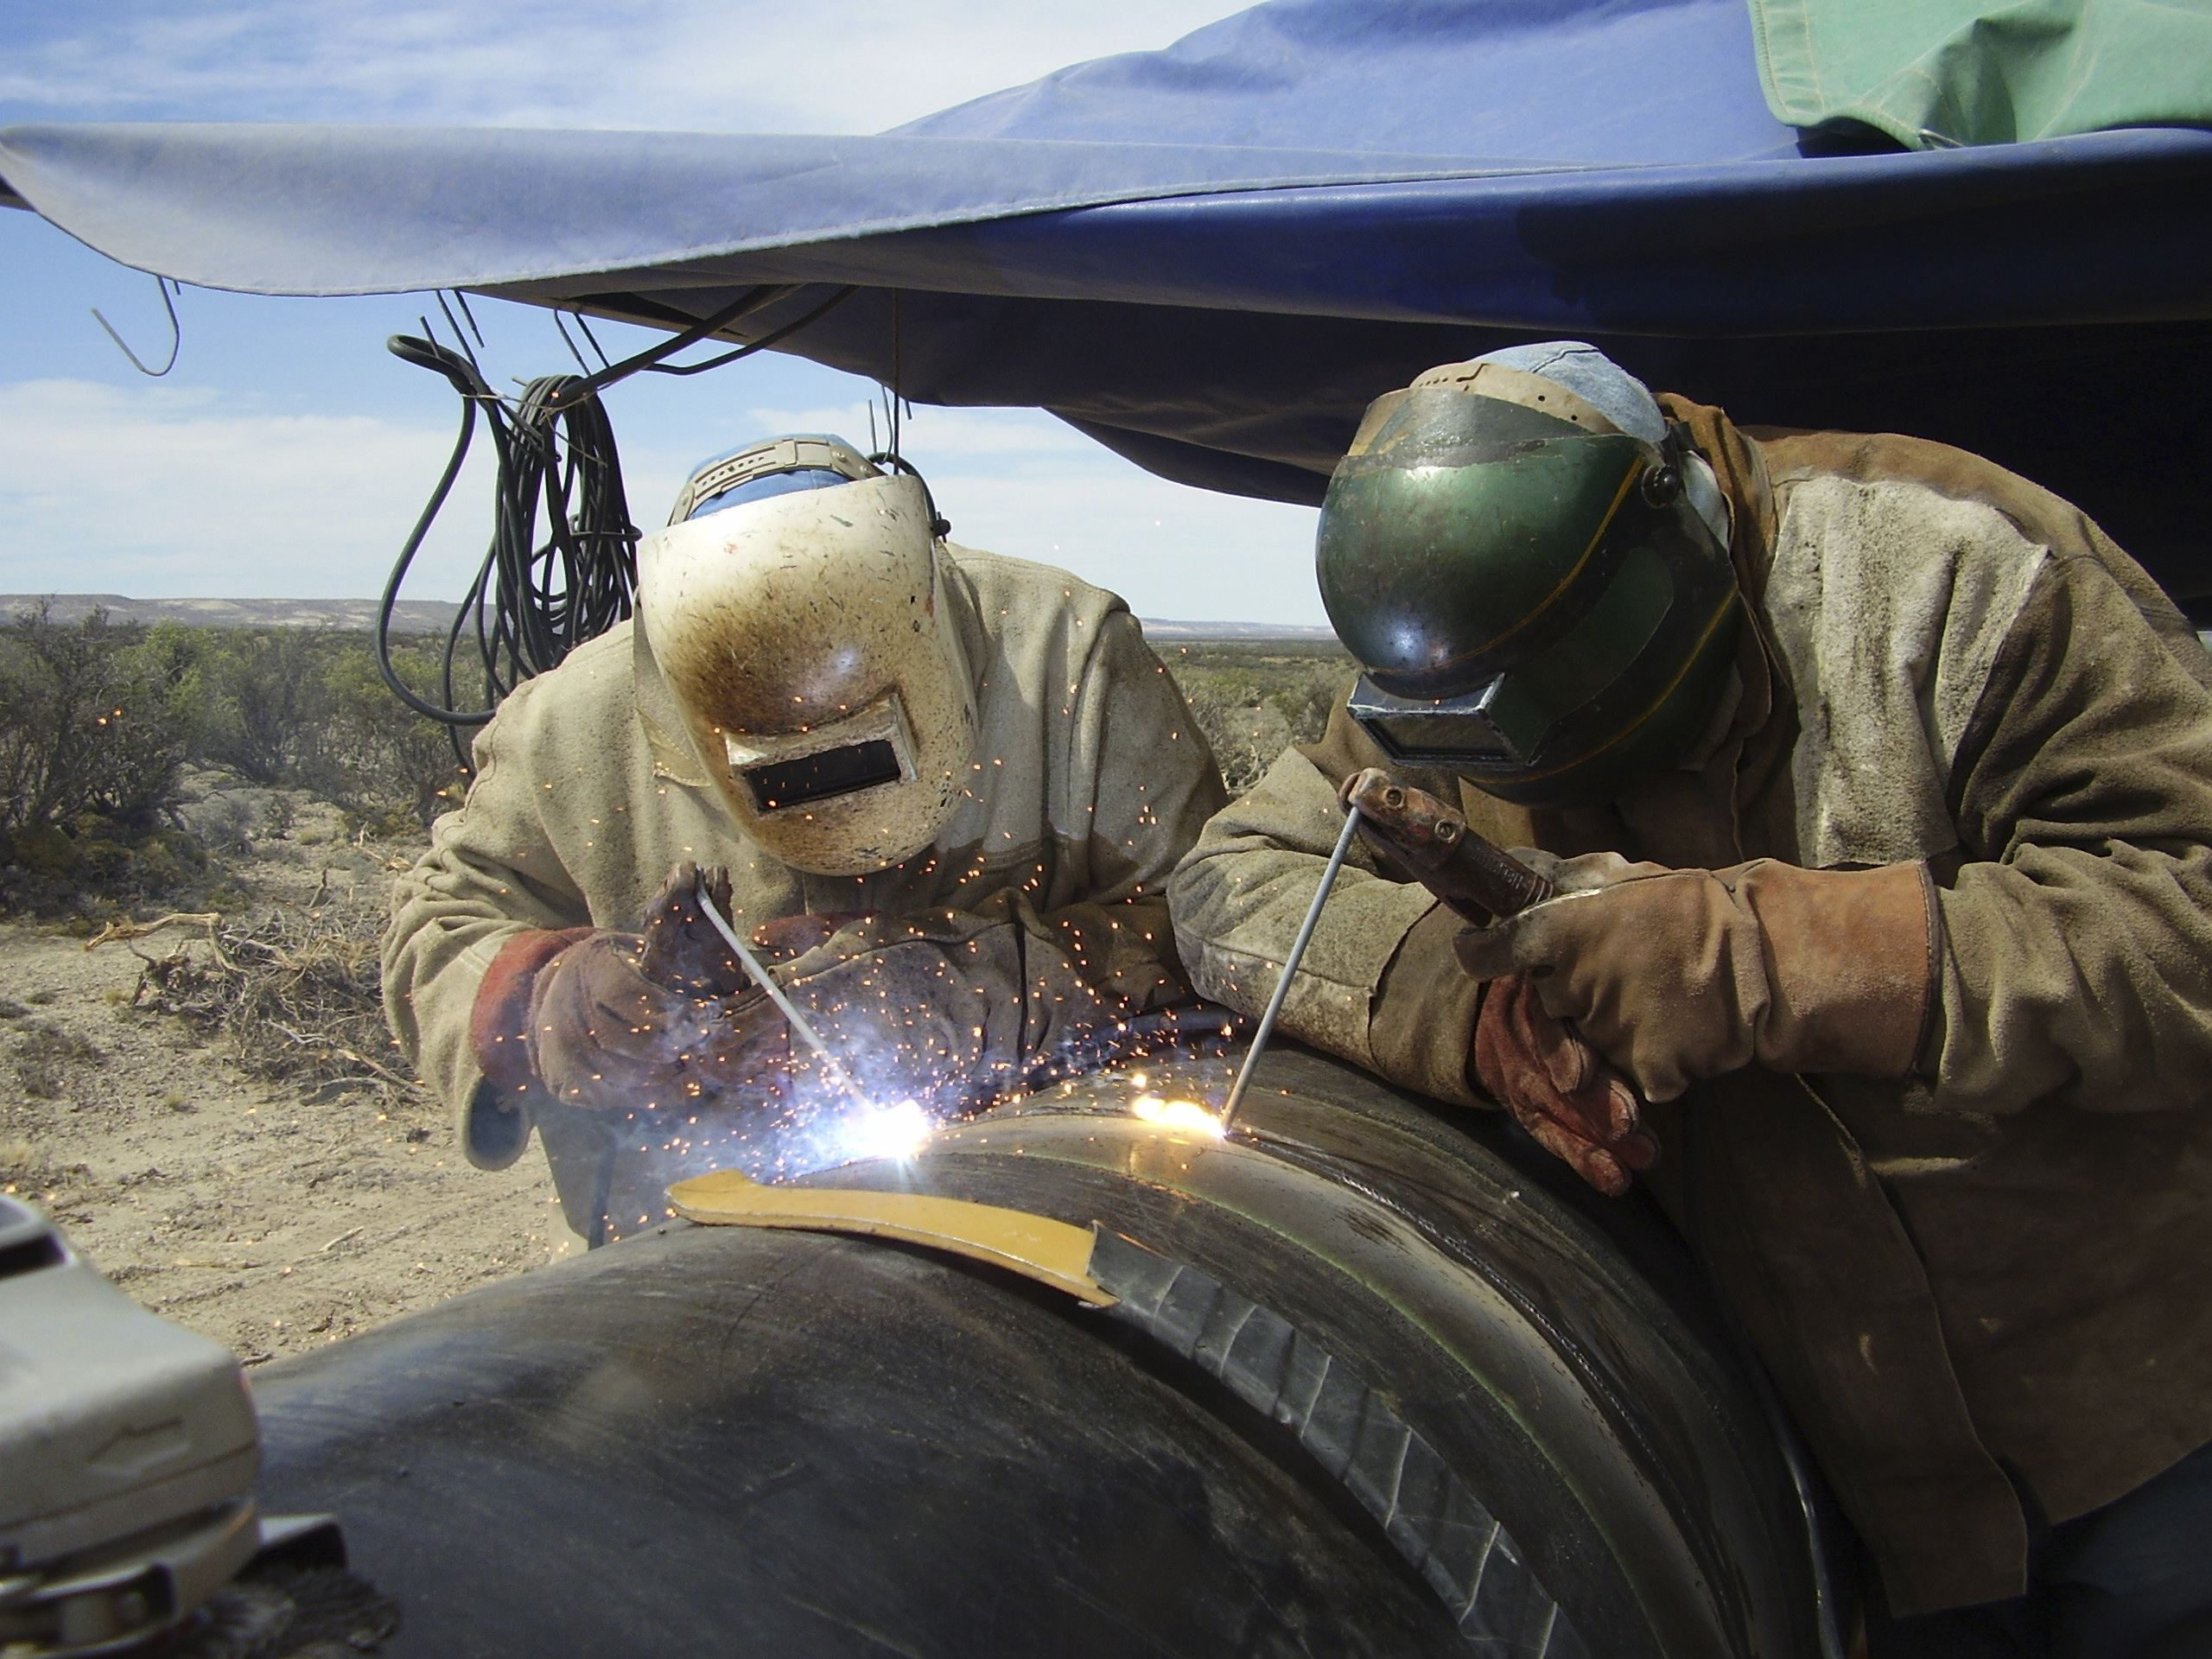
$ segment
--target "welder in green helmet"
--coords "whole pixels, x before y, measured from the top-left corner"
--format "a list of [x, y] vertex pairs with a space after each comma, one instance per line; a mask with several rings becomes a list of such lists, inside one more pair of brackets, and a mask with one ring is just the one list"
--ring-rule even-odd
[[1319, 588], [1337, 632], [1363, 669], [1320, 741], [1286, 752], [1256, 788], [1213, 818], [1169, 887], [1180, 954], [1202, 993], [1249, 1010], [1265, 1004], [1343, 820], [1338, 786], [1370, 766], [1430, 791], [1549, 875], [1563, 896], [1474, 928], [1386, 858], [1357, 842], [1290, 990], [1280, 1028], [1442, 1102], [1499, 1106], [1605, 1193], [1643, 1184], [1690, 1239], [1805, 1430], [1879, 1569], [1875, 1653], [2134, 1653], [2170, 1626], [2212, 1651], [2212, 658], [2176, 606], [2078, 509], [1979, 457], [1909, 436], [1741, 430], [1719, 410], [1650, 391], [1591, 346], [1552, 341], [1440, 367], [1372, 404], [1329, 486], [1317, 543]]

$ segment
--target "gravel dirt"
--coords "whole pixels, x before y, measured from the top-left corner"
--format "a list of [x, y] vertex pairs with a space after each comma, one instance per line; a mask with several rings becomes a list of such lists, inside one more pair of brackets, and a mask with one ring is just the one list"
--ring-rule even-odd
[[[0, 1187], [44, 1209], [103, 1272], [144, 1305], [231, 1346], [248, 1365], [320, 1345], [547, 1261], [550, 1240], [563, 1237], [543, 1158], [534, 1151], [505, 1173], [478, 1172], [461, 1157], [445, 1111], [419, 1090], [373, 1082], [271, 1083], [250, 1075], [232, 1039], [135, 1004], [144, 961], [189, 943], [204, 955], [207, 929], [191, 925], [86, 950], [85, 938], [19, 922], [0, 924]], [[393, 863], [412, 858], [415, 846], [348, 841], [334, 812], [302, 798], [283, 832], [252, 840], [236, 857], [230, 875], [242, 901], [226, 909], [226, 920], [307, 904], [346, 906], [361, 930], [377, 926]], [[378, 1058], [399, 1069], [396, 1048]]]

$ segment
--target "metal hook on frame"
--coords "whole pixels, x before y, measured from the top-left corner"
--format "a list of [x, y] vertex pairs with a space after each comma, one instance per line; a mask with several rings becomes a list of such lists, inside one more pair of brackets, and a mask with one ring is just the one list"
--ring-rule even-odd
[[[168, 359], [160, 369], [149, 368], [97, 308], [91, 308], [91, 313], [111, 340], [141, 373], [151, 378], [160, 378], [168, 373], [175, 365], [181, 348], [181, 327], [172, 296], [170, 279], [156, 276], [157, 289], [162, 296], [172, 332], [172, 345]], [[176, 291], [181, 294], [181, 284], [176, 284]]]

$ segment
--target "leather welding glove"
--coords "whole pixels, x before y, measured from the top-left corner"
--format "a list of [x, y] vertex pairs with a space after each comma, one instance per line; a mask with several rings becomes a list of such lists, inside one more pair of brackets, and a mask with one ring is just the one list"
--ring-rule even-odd
[[1544, 1010], [1532, 979], [1517, 973], [1492, 980], [1484, 988], [1474, 1034], [1472, 1061], [1480, 1084], [1547, 1150], [1567, 1163], [1590, 1185], [1610, 1196], [1620, 1196], [1633, 1184], [1633, 1174], [1656, 1161], [1657, 1144], [1639, 1122], [1640, 1103], [1627, 1080], [1569, 1027]]
[[[722, 1096], [737, 1088], [772, 1089], [790, 1052], [782, 1020], [708, 920], [698, 901], [702, 889], [727, 914], [730, 897], [726, 876], [680, 865], [647, 912], [641, 933], [629, 934], [588, 928], [523, 933], [507, 940], [486, 974], [473, 1008], [472, 1036], [479, 1064], [493, 1082], [527, 1097], [540, 1090], [553, 1099], [586, 1107], [682, 1106]], [[782, 918], [754, 931], [754, 940], [769, 961], [797, 956], [854, 918], [849, 916]]]
[[1757, 1063], [1776, 1071], [1904, 1077], [1915, 1065], [1931, 1003], [1939, 915], [1926, 867], [1914, 862], [1863, 871], [1813, 871], [1765, 859], [1715, 872], [1628, 865], [1611, 854], [1560, 861], [1564, 894], [1494, 925], [1462, 932], [1455, 946], [1463, 967], [1479, 979], [1528, 975], [1547, 1014], [1569, 1023], [1651, 1102], [1675, 1099], [1692, 1083]]

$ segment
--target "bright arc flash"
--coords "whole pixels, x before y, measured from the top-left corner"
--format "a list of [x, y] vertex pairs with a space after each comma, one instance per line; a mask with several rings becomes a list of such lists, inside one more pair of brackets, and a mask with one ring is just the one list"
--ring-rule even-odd
[[902, 1159], [912, 1156], [934, 1128], [926, 1112], [916, 1100], [907, 1099], [888, 1106], [877, 1107], [855, 1118], [850, 1128], [850, 1143], [855, 1157]]
[[1186, 1100], [1168, 1100], [1157, 1096], [1147, 1095], [1136, 1097], [1131, 1103], [1132, 1114], [1141, 1120], [1170, 1128], [1193, 1130], [1216, 1139], [1224, 1138], [1227, 1130], [1223, 1120], [1199, 1103]]

